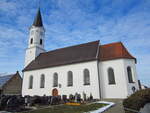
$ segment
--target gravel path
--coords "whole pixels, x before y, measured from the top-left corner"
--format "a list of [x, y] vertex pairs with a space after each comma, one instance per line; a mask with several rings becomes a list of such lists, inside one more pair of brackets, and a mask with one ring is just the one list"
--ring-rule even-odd
[[103, 113], [125, 113], [123, 109], [122, 100], [118, 99], [104, 99], [104, 101], [114, 102], [116, 105], [110, 108], [106, 111]]

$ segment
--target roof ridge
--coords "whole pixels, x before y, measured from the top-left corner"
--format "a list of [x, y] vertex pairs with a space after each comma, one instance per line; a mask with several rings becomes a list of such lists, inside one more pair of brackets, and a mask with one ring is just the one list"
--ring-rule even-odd
[[96, 56], [96, 59], [100, 59], [99, 58], [100, 50], [99, 52], [100, 48], [100, 45], [98, 44]]
[[121, 43], [120, 42], [121, 48], [121, 56], [124, 57], [124, 45]]
[[125, 52], [131, 56], [133, 57], [131, 54], [123, 44], [122, 45], [124, 52]]
[[114, 42], [106, 44], [105, 44], [99, 46], [105, 46], [117, 44], [122, 44], [122, 42], [120, 41], [116, 42]]
[[94, 43], [98, 42], [99, 44], [99, 40], [94, 41], [90, 42], [79, 44], [66, 47], [64, 47], [52, 50], [45, 52], [42, 53], [40, 54], [44, 54], [55, 51], [65, 49], [78, 46], [84, 45], [92, 43]]

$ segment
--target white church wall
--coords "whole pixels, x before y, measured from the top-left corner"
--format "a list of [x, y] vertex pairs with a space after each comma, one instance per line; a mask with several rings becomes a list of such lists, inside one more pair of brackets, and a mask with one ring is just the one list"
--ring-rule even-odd
[[[72, 64], [68, 65], [52, 67], [53, 68], [48, 68], [36, 70], [28, 71], [24, 72], [23, 81], [22, 94], [23, 96], [28, 95], [32, 96], [36, 95], [43, 96], [44, 94], [47, 95], [52, 95], [52, 91], [55, 87], [53, 87], [53, 75], [56, 71], [58, 74], [58, 83], [61, 84], [61, 89], [60, 87], [56, 87], [58, 89], [59, 95], [65, 95], [70, 96], [68, 95], [73, 94], [73, 96], [76, 92], [81, 94], [81, 97], [84, 91], [87, 95], [88, 96], [90, 96], [90, 92], [92, 94], [94, 98], [100, 98], [99, 93], [98, 76], [97, 65], [97, 61], [88, 61], [90, 62]], [[84, 68], [89, 69], [90, 73], [90, 85], [83, 85], [83, 70], [86, 69]], [[67, 84], [67, 73], [68, 71], [72, 71], [73, 73], [73, 85], [72, 87], [68, 87]], [[43, 74], [45, 75], [45, 88], [40, 88], [40, 75]], [[33, 89], [28, 89], [29, 83], [29, 76], [32, 75], [33, 75]]]
[[127, 88], [128, 92], [128, 96], [132, 94], [133, 94], [132, 86], [133, 87], [137, 88], [135, 89], [138, 90], [139, 90], [138, 80], [137, 75], [136, 69], [135, 60], [131, 59], [124, 59], [124, 63], [125, 73], [127, 75], [127, 67], [130, 66], [132, 71], [133, 83], [129, 83], [128, 79], [128, 75], [127, 77], [126, 75]]
[[[124, 67], [124, 60], [122, 59], [118, 59], [116, 60], [112, 60], [99, 62], [100, 78], [101, 88], [101, 92], [102, 98], [126, 98], [128, 93], [127, 90], [128, 90], [127, 88], [126, 77], [125, 77], [126, 75]], [[112, 84], [110, 85], [108, 81], [108, 73], [107, 71], [109, 67], [110, 69], [110, 67], [114, 69], [114, 73], [115, 79], [116, 84]]]

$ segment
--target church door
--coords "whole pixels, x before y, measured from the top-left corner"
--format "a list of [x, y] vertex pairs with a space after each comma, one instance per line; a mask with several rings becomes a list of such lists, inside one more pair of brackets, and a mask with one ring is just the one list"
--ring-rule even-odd
[[58, 90], [56, 88], [52, 90], [52, 96], [58, 96]]

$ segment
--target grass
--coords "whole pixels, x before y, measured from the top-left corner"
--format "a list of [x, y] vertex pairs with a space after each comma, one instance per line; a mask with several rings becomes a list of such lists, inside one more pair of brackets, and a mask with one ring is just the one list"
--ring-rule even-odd
[[48, 108], [32, 111], [27, 112], [29, 113], [80, 113], [87, 112], [91, 111], [96, 110], [104, 106], [106, 106], [106, 104], [95, 103], [93, 104], [88, 104], [90, 105], [83, 104], [85, 105], [75, 106], [65, 105], [53, 106]]

